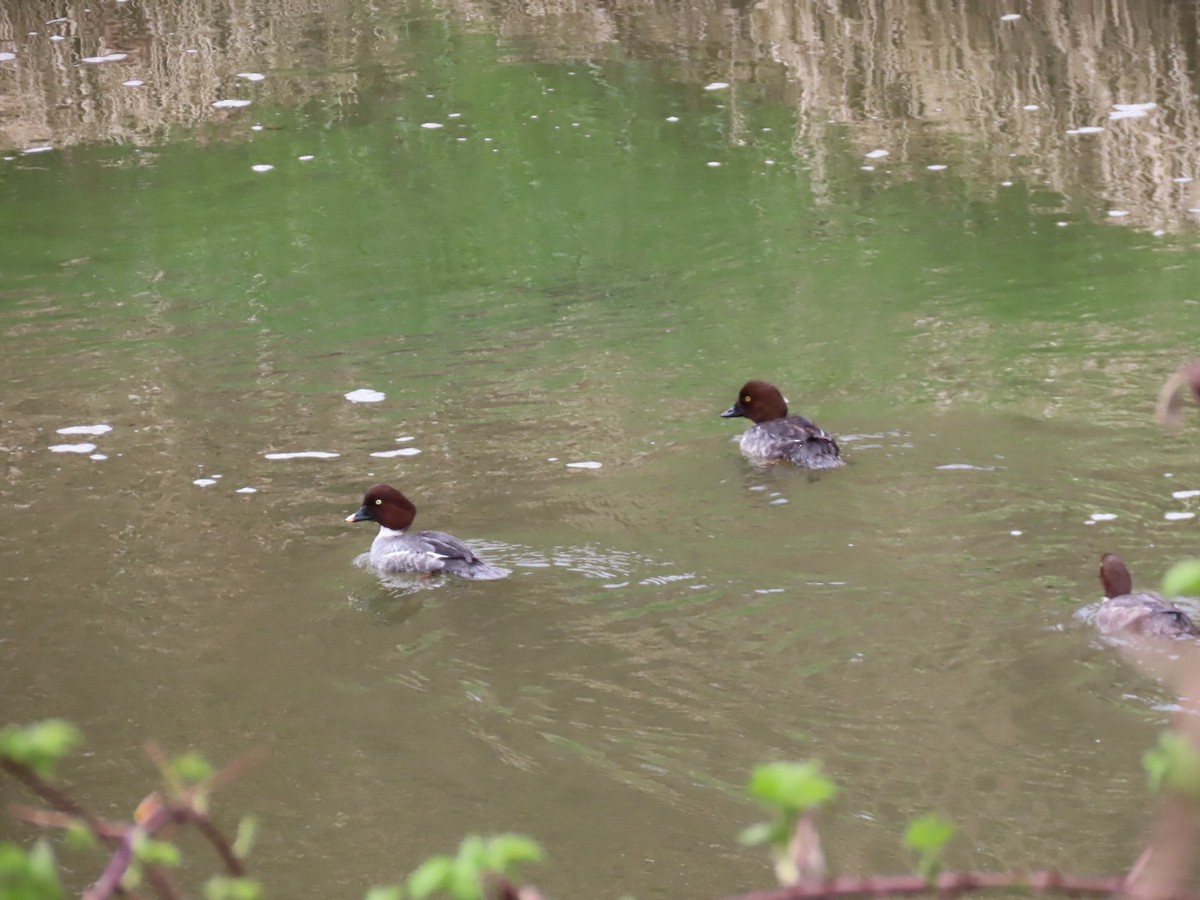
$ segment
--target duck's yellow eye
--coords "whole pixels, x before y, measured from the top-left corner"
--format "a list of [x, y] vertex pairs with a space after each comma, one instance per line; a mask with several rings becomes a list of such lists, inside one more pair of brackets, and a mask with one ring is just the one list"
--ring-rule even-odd
[[748, 404], [752, 402], [752, 398], [748, 395], [746, 395], [745, 397], [744, 395], [742, 402]]
[[375, 505], [381, 505], [382, 503], [382, 499], [377, 498], [375, 502]]

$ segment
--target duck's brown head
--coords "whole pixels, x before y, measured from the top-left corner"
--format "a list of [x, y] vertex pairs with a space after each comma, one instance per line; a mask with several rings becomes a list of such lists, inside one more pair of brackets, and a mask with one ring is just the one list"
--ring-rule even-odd
[[416, 514], [416, 507], [399, 491], [388, 484], [377, 484], [368, 489], [364, 497], [362, 505], [359, 509], [346, 518], [346, 522], [374, 521], [384, 527], [395, 530], [405, 530], [412, 524]]
[[746, 417], [757, 424], [787, 417], [788, 412], [787, 403], [778, 389], [773, 385], [761, 380], [750, 380], [742, 387], [733, 406], [721, 413], [721, 417]]
[[1117, 554], [1107, 553], [1101, 557], [1099, 576], [1107, 599], [1132, 593], [1132, 580], [1130, 572], [1123, 561]]

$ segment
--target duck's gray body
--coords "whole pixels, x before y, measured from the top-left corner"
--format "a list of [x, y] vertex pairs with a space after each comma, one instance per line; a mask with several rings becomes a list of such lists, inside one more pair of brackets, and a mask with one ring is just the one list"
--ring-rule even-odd
[[381, 527], [370, 548], [369, 559], [371, 566], [387, 574], [411, 572], [431, 574], [444, 573], [471, 579], [486, 580], [503, 578], [509, 572], [484, 562], [460, 540], [454, 536], [440, 531], [423, 531], [413, 534]]

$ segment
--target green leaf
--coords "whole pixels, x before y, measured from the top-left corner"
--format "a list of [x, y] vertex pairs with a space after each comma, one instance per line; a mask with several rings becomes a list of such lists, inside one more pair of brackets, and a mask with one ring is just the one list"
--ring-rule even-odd
[[755, 846], [766, 843], [774, 843], [778, 838], [780, 829], [777, 823], [763, 822], [748, 827], [739, 834], [739, 842], [745, 846]]
[[483, 886], [482, 882], [483, 870], [469, 858], [458, 858], [453, 864], [448, 888], [451, 895], [456, 900], [483, 900]]
[[46, 839], [38, 838], [28, 856], [30, 869], [37, 879], [46, 883], [57, 883], [57, 872], [52, 847]]
[[65, 840], [67, 845], [73, 849], [78, 850], [94, 849], [99, 847], [99, 842], [96, 836], [86, 824], [74, 820], [67, 828], [65, 832]]
[[179, 866], [181, 862], [181, 854], [178, 848], [172, 843], [152, 839], [140, 832], [133, 842], [133, 850], [137, 858], [147, 865], [156, 865], [174, 868]]
[[262, 896], [262, 887], [257, 880], [250, 878], [236, 878], [219, 876], [211, 879], [204, 885], [204, 895], [207, 900], [259, 900]]
[[541, 847], [534, 841], [521, 835], [511, 834], [502, 834], [487, 840], [485, 870], [507, 874], [511, 874], [514, 867], [520, 863], [541, 861], [543, 854]]
[[904, 840], [905, 845], [919, 854], [917, 872], [931, 882], [939, 872], [941, 852], [956, 830], [954, 825], [931, 813], [912, 821], [907, 828]]
[[954, 825], [942, 819], [937, 814], [928, 814], [912, 821], [909, 825], [904, 838], [906, 846], [919, 852], [940, 851], [950, 839], [956, 830]]
[[401, 887], [397, 885], [388, 885], [384, 886], [374, 886], [370, 888], [364, 898], [364, 900], [402, 900], [403, 896], [403, 892]]
[[194, 752], [190, 752], [176, 757], [171, 761], [170, 766], [171, 773], [182, 781], [193, 784], [201, 782], [212, 776], [214, 769], [210, 763], [200, 754]]
[[1148, 775], [1151, 789], [1157, 792], [1171, 791], [1192, 799], [1200, 798], [1200, 754], [1186, 738], [1174, 732], [1166, 732], [1159, 736], [1158, 745], [1144, 754], [1143, 763]]
[[58, 878], [51, 847], [45, 840], [39, 840], [29, 852], [14, 844], [8, 843], [0, 844], [0, 895], [7, 900], [61, 900], [65, 895]]
[[1180, 562], [1174, 565], [1165, 575], [1163, 581], [1163, 593], [1169, 597], [1182, 595], [1195, 596], [1200, 595], [1200, 559], [1194, 559]]
[[786, 810], [804, 810], [819, 807], [836, 796], [837, 788], [833, 781], [821, 773], [819, 760], [802, 763], [777, 762], [758, 766], [753, 771], [748, 790], [750, 795], [764, 804]]
[[448, 856], [440, 855], [428, 859], [419, 866], [415, 871], [411, 873], [407, 881], [408, 890], [415, 900], [423, 900], [440, 890], [445, 890], [449, 888], [455, 862]]
[[141, 883], [143, 874], [141, 862], [134, 858], [122, 876], [120, 882], [122, 888], [129, 890], [135, 890]]
[[52, 777], [54, 764], [82, 741], [81, 733], [75, 726], [65, 720], [51, 719], [23, 727], [10, 725], [0, 730], [0, 756], [26, 766], [42, 777]]
[[457, 864], [463, 867], [464, 871], [471, 871], [480, 873], [486, 870], [488, 861], [488, 853], [486, 843], [482, 837], [475, 835], [469, 835], [461, 842], [456, 859]]
[[244, 859], [252, 850], [258, 831], [258, 819], [252, 815], [247, 815], [239, 822], [235, 839], [232, 846], [233, 853], [240, 859]]

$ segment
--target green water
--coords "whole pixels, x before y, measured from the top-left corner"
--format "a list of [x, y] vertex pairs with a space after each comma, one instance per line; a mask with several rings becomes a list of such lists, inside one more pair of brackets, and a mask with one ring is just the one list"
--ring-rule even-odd
[[[904, 868], [899, 836], [910, 817], [935, 809], [960, 825], [951, 864], [1117, 871], [1133, 860], [1148, 813], [1138, 760], [1168, 716], [1170, 691], [1130, 670], [1073, 615], [1096, 598], [1099, 553], [1120, 550], [1144, 587], [1196, 547], [1195, 498], [1200, 426], [1167, 437], [1150, 422], [1157, 385], [1196, 348], [1200, 271], [1195, 228], [1153, 229], [1108, 216], [1101, 177], [1085, 169], [1061, 193], [1044, 186], [1043, 160], [1001, 153], [981, 164], [978, 145], [917, 128], [890, 158], [867, 160], [861, 121], [833, 121], [788, 101], [763, 58], [761, 77], [706, 91], [714, 76], [627, 41], [586, 59], [422, 6], [394, 5], [375, 24], [388, 39], [361, 54], [332, 2], [328, 20], [283, 19], [322, 48], [280, 40], [274, 69], [228, 52], [228, 72], [264, 71], [261, 84], [227, 77], [193, 105], [227, 95], [255, 99], [248, 109], [168, 120], [140, 140], [86, 140], [0, 161], [0, 460], [0, 657], [5, 721], [67, 715], [86, 731], [90, 754], [68, 767], [70, 781], [107, 816], [131, 810], [155, 780], [140, 748], [147, 737], [224, 762], [265, 745], [272, 759], [230, 789], [221, 809], [259, 812], [266, 835], [253, 863], [278, 896], [355, 896], [474, 832], [516, 830], [541, 839], [552, 861], [531, 876], [554, 896], [710, 896], [770, 884], [768, 865], [734, 838], [755, 816], [741, 789], [756, 762], [819, 756], [845, 791], [824, 825], [832, 867], [844, 873]], [[383, 585], [352, 563], [372, 534], [341, 522], [373, 480], [393, 481], [417, 502], [419, 527], [451, 530], [515, 573], [504, 582]], [[749, 467], [732, 441], [744, 423], [717, 418], [747, 377], [766, 377], [840, 439], [850, 466], [820, 475]], [[56, 434], [64, 426], [104, 423], [114, 430], [95, 437]], [[343, 395], [364, 387], [384, 393], [381, 403], [351, 403]], [[47, 449], [87, 440], [103, 458]], [[339, 454], [327, 459], [267, 459], [296, 450]]]

